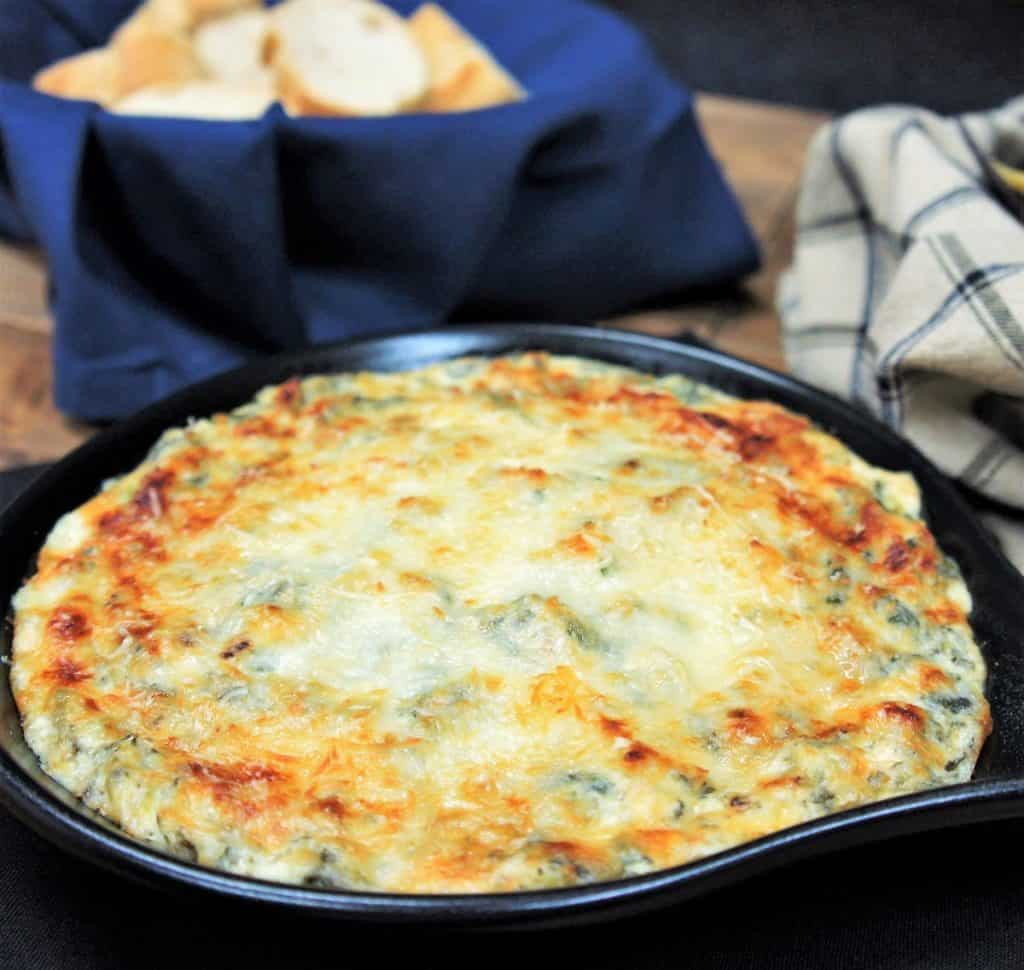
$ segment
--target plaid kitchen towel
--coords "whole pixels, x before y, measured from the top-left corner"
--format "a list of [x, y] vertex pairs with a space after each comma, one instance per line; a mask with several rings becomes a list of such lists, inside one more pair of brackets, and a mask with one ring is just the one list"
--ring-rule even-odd
[[826, 125], [811, 142], [797, 212], [795, 262], [781, 280], [778, 296], [787, 359], [796, 375], [859, 403], [916, 444], [931, 460], [981, 498], [985, 517], [1011, 559], [1024, 572], [1024, 191], [1024, 96], [995, 111], [950, 118], [912, 107], [888, 106], [859, 111]]

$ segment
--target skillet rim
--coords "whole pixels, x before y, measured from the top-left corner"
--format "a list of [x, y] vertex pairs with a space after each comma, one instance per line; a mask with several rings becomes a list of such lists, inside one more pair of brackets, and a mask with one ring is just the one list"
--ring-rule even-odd
[[[431, 895], [341, 891], [281, 884], [215, 870], [173, 858], [130, 838], [60, 799], [32, 777], [20, 766], [0, 739], [0, 803], [44, 837], [80, 857], [137, 880], [178, 890], [193, 889], [282, 909], [355, 920], [453, 926], [548, 926], [621, 916], [689, 898], [786, 863], [842, 847], [940, 827], [1024, 815], [1024, 775], [978, 779], [869, 804], [802, 823], [687, 864], [621, 880], [556, 889], [497, 894]], [[0, 515], [0, 546], [22, 528], [18, 520], [50, 491], [134, 433], [158, 432], [183, 420], [179, 412], [191, 412], [189, 403], [237, 384], [251, 385], [262, 373], [344, 371], [332, 357], [395, 349], [412, 367], [465, 354], [501, 354], [533, 349], [600, 357], [602, 349], [621, 361], [629, 349], [646, 351], [667, 361], [687, 359], [713, 373], [695, 378], [711, 384], [737, 378], [760, 385], [768, 396], [796, 396], [815, 422], [828, 426], [830, 416], [878, 437], [896, 464], [912, 469], [927, 501], [936, 495], [959, 516], [960, 538], [977, 566], [987, 571], [983, 600], [993, 598], [987, 587], [1006, 585], [1005, 607], [1024, 625], [1024, 582], [951, 482], [909, 442], [854, 406], [800, 380], [708, 347], [626, 331], [564, 324], [525, 323], [460, 325], [344, 341], [261, 358], [179, 390], [86, 441], [37, 477]], [[0, 583], [0, 594], [10, 599], [25, 575], [8, 569], [9, 577]], [[545, 346], [560, 340], [583, 344], [573, 351]], [[843, 441], [844, 429], [827, 428]], [[488, 349], [473, 342], [505, 344]], [[431, 345], [415, 359], [420, 344]], [[266, 384], [283, 378], [267, 376]]]

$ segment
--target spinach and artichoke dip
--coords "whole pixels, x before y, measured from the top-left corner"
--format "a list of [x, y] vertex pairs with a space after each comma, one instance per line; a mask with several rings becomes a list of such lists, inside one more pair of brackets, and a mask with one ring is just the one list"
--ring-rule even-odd
[[142, 464], [57, 523], [39, 556], [38, 570], [16, 596], [12, 680], [28, 741], [48, 774], [136, 839], [203, 865], [288, 883], [398, 892], [501, 892], [605, 880], [676, 865], [803, 821], [870, 801], [968, 779], [990, 726], [982, 659], [968, 626], [969, 592], [920, 517], [913, 478], [871, 467], [807, 420], [773, 403], [735, 399], [677, 376], [657, 378], [583, 359], [528, 354], [495, 359], [462, 359], [407, 373], [315, 376], [264, 389], [250, 404], [165, 433]]

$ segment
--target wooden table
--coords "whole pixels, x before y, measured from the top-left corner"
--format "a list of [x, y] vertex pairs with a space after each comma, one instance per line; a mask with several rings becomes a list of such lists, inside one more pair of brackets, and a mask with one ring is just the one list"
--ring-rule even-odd
[[[777, 369], [784, 368], [779, 339], [779, 323], [772, 304], [776, 280], [791, 255], [794, 205], [805, 151], [811, 135], [827, 117], [818, 113], [704, 95], [697, 104], [712, 150], [723, 165], [763, 249], [764, 268], [732, 295], [698, 299], [677, 307], [616, 318], [601, 323], [663, 336], [690, 330], [724, 350]], [[46, 308], [46, 266], [39, 253], [0, 244], [0, 468], [57, 458], [93, 433], [90, 427], [68, 421], [54, 408], [51, 395], [50, 319]]]

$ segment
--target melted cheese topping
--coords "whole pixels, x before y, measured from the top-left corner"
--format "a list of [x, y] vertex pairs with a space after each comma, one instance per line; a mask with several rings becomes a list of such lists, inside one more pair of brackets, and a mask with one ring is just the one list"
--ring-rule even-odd
[[318, 376], [266, 389], [247, 406], [166, 433], [141, 465], [58, 522], [40, 554], [38, 571], [17, 595], [12, 681], [28, 741], [48, 773], [136, 838], [207, 865], [292, 883], [409, 892], [509, 891], [606, 879], [676, 865], [804, 820], [876, 799], [968, 779], [989, 726], [982, 659], [967, 623], [968, 591], [920, 518], [913, 479], [870, 467], [806, 420], [771, 403], [735, 400], [676, 376], [658, 379], [590, 361], [532, 354], [494, 360], [464, 359], [409, 373]]

